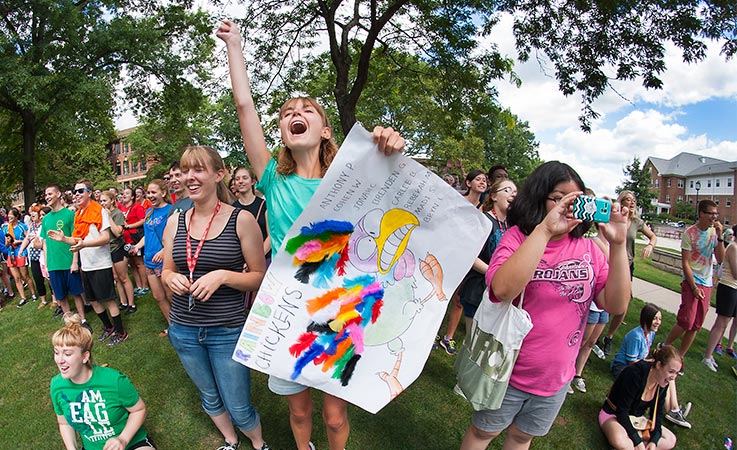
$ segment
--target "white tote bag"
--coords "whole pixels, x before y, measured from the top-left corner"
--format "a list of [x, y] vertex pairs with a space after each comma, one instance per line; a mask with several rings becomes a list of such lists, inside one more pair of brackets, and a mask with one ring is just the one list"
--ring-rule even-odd
[[471, 329], [468, 330], [455, 364], [459, 386], [468, 400], [476, 411], [487, 409], [492, 410], [500, 408], [506, 391], [513, 368], [524, 338], [533, 327], [529, 314], [522, 308], [524, 290], [520, 298], [519, 307], [515, 307], [511, 302], [492, 303], [489, 298], [488, 289], [485, 289], [481, 303], [474, 316]]

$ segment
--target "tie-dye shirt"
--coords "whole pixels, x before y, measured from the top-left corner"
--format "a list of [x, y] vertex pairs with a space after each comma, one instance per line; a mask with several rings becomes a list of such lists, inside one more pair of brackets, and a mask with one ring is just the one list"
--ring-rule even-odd
[[692, 225], [682, 234], [681, 250], [691, 250], [691, 256], [689, 263], [693, 273], [695, 283], [703, 286], [712, 287], [713, 269], [712, 259], [717, 242], [717, 235], [714, 227], [711, 227], [706, 230], [700, 230], [696, 225]]
[[[523, 342], [509, 382], [516, 388], [535, 395], [550, 396], [557, 392], [572, 379], [575, 373], [575, 363], [588, 317], [589, 305], [604, 287], [610, 270], [605, 256], [591, 239], [566, 237], [562, 239], [549, 242], [531, 280], [526, 286], [523, 307], [530, 315], [533, 327]], [[491, 280], [498, 269], [527, 238], [515, 225], [504, 234], [492, 258], [486, 277], [487, 285], [491, 285]], [[497, 302], [497, 298], [490, 292], [491, 300]]]

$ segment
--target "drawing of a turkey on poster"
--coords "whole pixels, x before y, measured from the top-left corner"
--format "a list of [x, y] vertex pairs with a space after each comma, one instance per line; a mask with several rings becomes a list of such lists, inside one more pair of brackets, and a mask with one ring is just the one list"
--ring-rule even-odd
[[490, 222], [452, 188], [420, 164], [402, 155], [385, 156], [379, 152], [369, 132], [357, 125], [349, 134], [312, 199], [286, 236], [264, 279], [234, 352], [234, 359], [254, 369], [327, 392], [375, 413], [410, 385], [422, 372], [451, 295], [471, 266], [490, 232]]

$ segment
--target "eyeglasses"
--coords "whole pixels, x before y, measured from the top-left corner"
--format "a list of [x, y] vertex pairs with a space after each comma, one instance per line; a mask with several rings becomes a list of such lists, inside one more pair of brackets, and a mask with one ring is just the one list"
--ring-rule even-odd
[[517, 192], [517, 190], [507, 186], [508, 187], [501, 188], [495, 191], [495, 193], [502, 192], [502, 191], [507, 193], [508, 194], [516, 194]]
[[91, 191], [87, 188], [85, 186], [84, 188], [80, 188], [72, 190], [73, 193], [78, 194], [84, 194], [82, 193]]
[[165, 176], [164, 178], [163, 176], [163, 181], [167, 181], [166, 182], [170, 181], [170, 177], [169, 176]]

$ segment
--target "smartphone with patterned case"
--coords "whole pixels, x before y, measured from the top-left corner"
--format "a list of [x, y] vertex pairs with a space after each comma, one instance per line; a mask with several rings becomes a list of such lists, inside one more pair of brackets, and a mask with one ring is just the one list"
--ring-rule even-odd
[[577, 219], [602, 223], [608, 223], [610, 219], [612, 205], [610, 201], [606, 199], [589, 196], [579, 196], [574, 200], [573, 207], [573, 217]]

